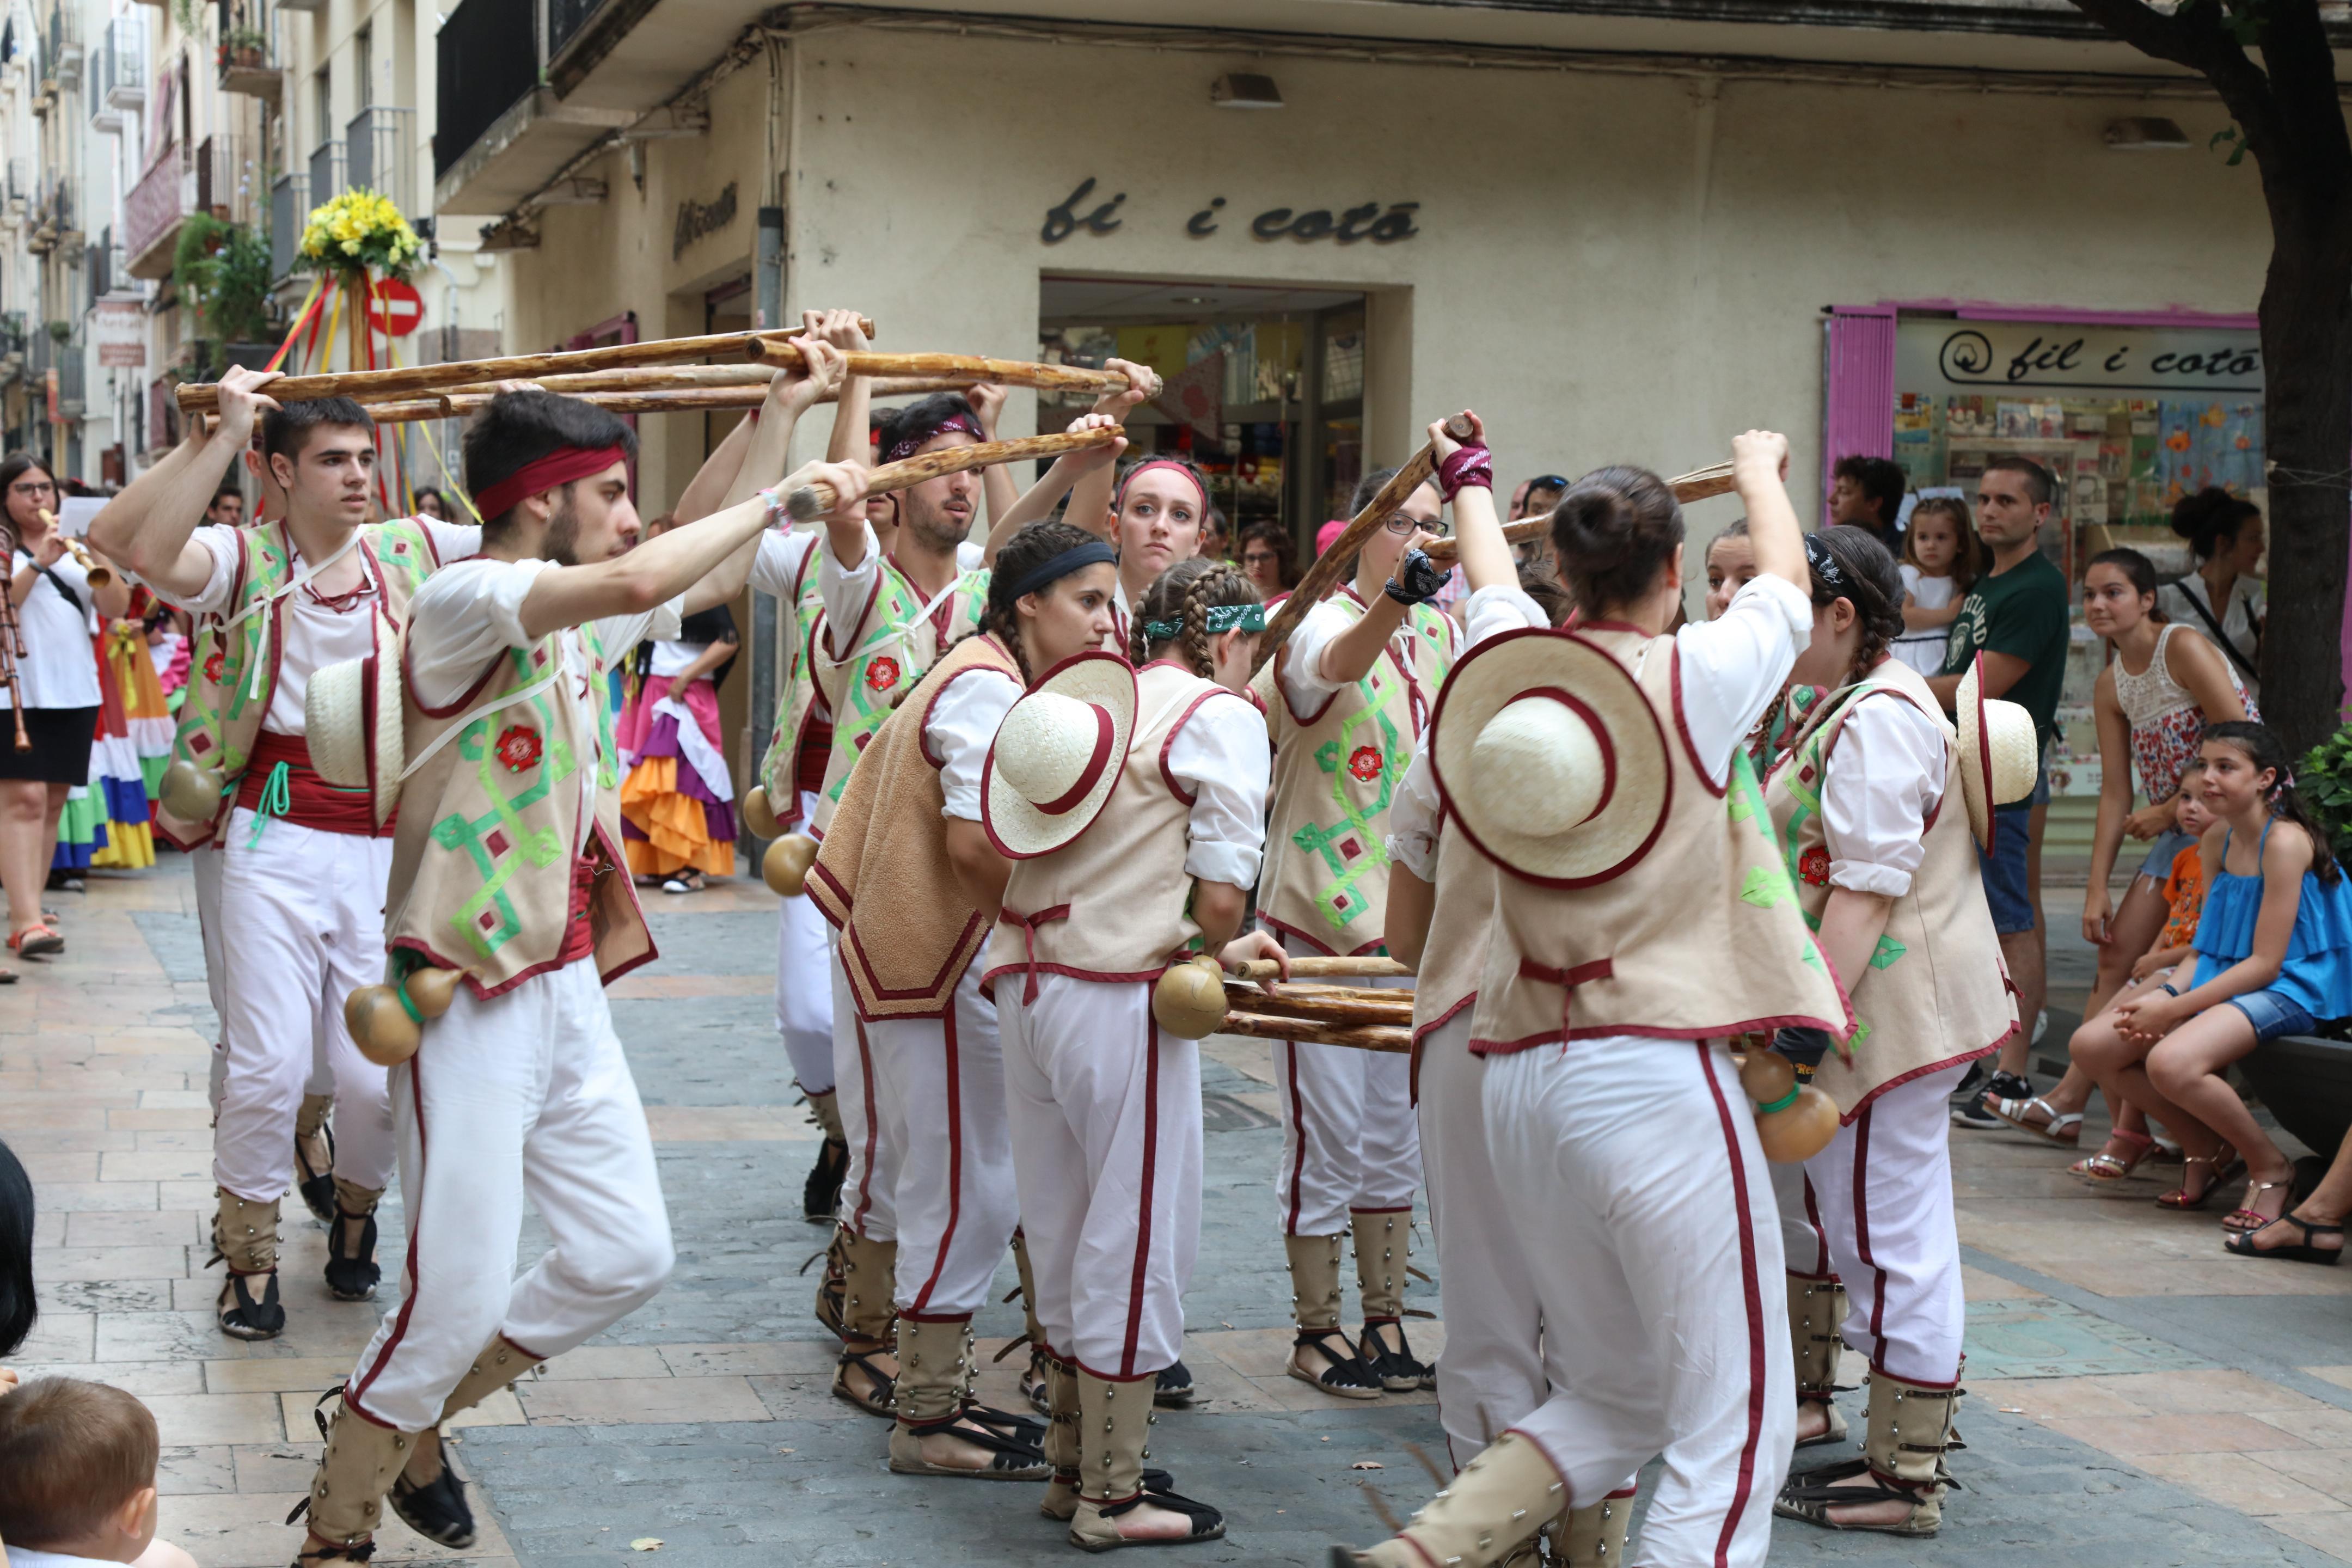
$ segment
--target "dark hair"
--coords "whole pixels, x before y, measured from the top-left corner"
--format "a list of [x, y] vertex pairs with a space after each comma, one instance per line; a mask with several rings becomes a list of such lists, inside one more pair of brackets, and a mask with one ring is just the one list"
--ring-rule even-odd
[[215, 504], [222, 499], [234, 497], [242, 504], [245, 499], [241, 486], [232, 480], [225, 479], [217, 488], [212, 499]]
[[2114, 566], [2129, 579], [2137, 595], [2153, 596], [2158, 591], [2158, 576], [2153, 563], [2140, 552], [2126, 547], [2114, 547], [2095, 554], [2085, 565], [2085, 582], [2089, 569], [2102, 565]]
[[[995, 635], [1006, 646], [1021, 672], [1024, 689], [1034, 680], [1022, 646], [1019, 628], [1018, 598], [1011, 590], [1039, 566], [1067, 551], [1102, 542], [1100, 533], [1068, 521], [1050, 520], [1033, 522], [1023, 527], [1000, 549], [994, 560], [978, 631]], [[1051, 582], [1028, 592], [1045, 592], [1052, 586]]]
[[374, 422], [362, 405], [350, 396], [291, 401], [265, 413], [262, 424], [262, 453], [265, 465], [271, 456], [282, 454], [297, 460], [312, 430], [326, 426], [360, 428], [373, 433]]
[[1851, 479], [1868, 500], [1877, 508], [1882, 525], [1893, 526], [1908, 484], [1903, 469], [1890, 458], [1855, 454], [1838, 458], [1832, 469], [1832, 479]]
[[[1811, 603], [1824, 607], [1844, 597], [1856, 610], [1862, 640], [1848, 679], [1865, 671], [1876, 664], [1891, 641], [1904, 631], [1902, 581], [1893, 555], [1875, 535], [1861, 528], [1831, 528], [1813, 535], [1808, 556]], [[1836, 566], [1843, 582], [1834, 585], [1826, 581], [1813, 553], [1824, 551]]]
[[[1130, 631], [1131, 657], [1139, 668], [1173, 646], [1181, 661], [1202, 679], [1213, 675], [1206, 613], [1213, 607], [1252, 605], [1261, 602], [1256, 588], [1238, 568], [1220, 560], [1196, 557], [1170, 567], [1148, 587], [1135, 614]], [[1180, 622], [1183, 630], [1174, 638], [1149, 639], [1145, 628], [1149, 622]]]
[[436, 487], [418, 487], [412, 492], [411, 500], [412, 506], [418, 508], [421, 514], [422, 503], [429, 497], [447, 513], [450, 510], [450, 504], [447, 497]]
[[2218, 487], [2209, 487], [2181, 499], [2173, 509], [2170, 522], [2173, 532], [2190, 542], [2193, 554], [2200, 561], [2211, 558], [2223, 544], [2234, 542], [2248, 521], [2261, 518], [2259, 507]]
[[2047, 468], [2031, 458], [2021, 455], [2010, 454], [1995, 457], [1986, 463], [1983, 472], [2010, 471], [2022, 476], [2031, 500], [2038, 505], [2050, 503], [2055, 496], [2054, 480]]
[[[1368, 471], [1359, 480], [1352, 496], [1349, 510], [1349, 519], [1362, 511], [1387, 483], [1400, 472], [1399, 468], [1390, 467]], [[1423, 480], [1423, 485], [1436, 490], [1436, 480], [1433, 478]]]
[[1277, 522], [1265, 521], [1250, 525], [1243, 530], [1237, 542], [1239, 555], [1245, 560], [1248, 546], [1254, 542], [1265, 542], [1273, 552], [1277, 571], [1277, 580], [1286, 589], [1297, 583], [1296, 558], [1296, 542], [1288, 529]]
[[1911, 525], [1905, 530], [1903, 561], [1925, 572], [1925, 564], [1918, 558], [1913, 542], [1917, 518], [1929, 512], [1951, 518], [1956, 530], [1958, 546], [1950, 573], [1957, 590], [1965, 591], [1983, 574], [1983, 545], [1974, 528], [1972, 517], [1966, 504], [1956, 497], [1925, 497], [1916, 503], [1912, 513]]
[[1685, 538], [1684, 519], [1672, 490], [1658, 475], [1635, 466], [1613, 465], [1591, 471], [1570, 485], [1552, 515], [1551, 544], [1578, 607], [1589, 616], [1609, 606], [1627, 603], [1649, 590]]
[[975, 417], [970, 401], [960, 392], [934, 392], [887, 415], [878, 429], [882, 452], [886, 453], [910, 437], [928, 441], [948, 421], [958, 416]]
[[69, 1543], [96, 1531], [134, 1494], [155, 1484], [160, 1436], [152, 1414], [135, 1396], [111, 1385], [67, 1377], [47, 1377], [26, 1383], [0, 1399], [0, 1531], [13, 1545], [36, 1551]]
[[1561, 626], [1574, 610], [1574, 603], [1567, 590], [1555, 577], [1528, 566], [1522, 566], [1518, 573], [1518, 586], [1544, 613], [1549, 625], [1556, 627]]
[[0, 531], [13, 538], [16, 531], [16, 526], [9, 519], [5, 510], [5, 498], [18, 479], [27, 471], [37, 468], [49, 478], [53, 485], [56, 481], [55, 471], [48, 463], [33, 454], [20, 451], [7, 456], [5, 460], [0, 460]]
[[2311, 869], [2324, 885], [2333, 885], [2342, 873], [2332, 851], [2329, 835], [2301, 796], [2293, 781], [2285, 747], [2274, 730], [2259, 721], [2221, 721], [2206, 725], [2201, 737], [2202, 743], [2223, 742], [2242, 752], [2257, 771], [2272, 770], [2276, 777], [2268, 802], [2272, 815], [2301, 828], [2311, 840], [2314, 860]]
[[13, 1352], [28, 1336], [38, 1316], [32, 1267], [35, 1213], [33, 1191], [27, 1173], [5, 1142], [0, 1142], [0, 1357]]
[[[562, 448], [572, 447], [596, 449], [617, 447], [632, 456], [637, 447], [635, 435], [619, 416], [585, 402], [537, 389], [501, 392], [475, 415], [466, 428], [463, 444], [467, 489], [478, 495]], [[486, 531], [493, 534], [505, 531], [517, 507], [510, 507], [498, 516], [482, 519]]]

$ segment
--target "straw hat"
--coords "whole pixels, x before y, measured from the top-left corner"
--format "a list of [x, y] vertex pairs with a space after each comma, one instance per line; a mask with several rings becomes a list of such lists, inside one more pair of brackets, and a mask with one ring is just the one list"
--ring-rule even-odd
[[1009, 710], [990, 748], [983, 772], [983, 825], [999, 851], [1014, 860], [1040, 857], [1074, 842], [1101, 813], [1124, 763], [1136, 720], [1137, 691], [1134, 669], [1116, 655], [1089, 650], [1055, 666]]
[[1432, 731], [1432, 760], [1442, 799], [1475, 846], [1502, 869], [1530, 882], [1560, 889], [1591, 885], [1620, 876], [1644, 854], [1664, 826], [1672, 791], [1665, 740], [1655, 712], [1630, 673], [1607, 652], [1575, 633], [1530, 629], [1496, 637], [1457, 664], [1441, 696]]
[[380, 826], [388, 820], [396, 803], [404, 759], [404, 721], [398, 680], [400, 647], [322, 667], [310, 677], [304, 692], [307, 742], [312, 768], [323, 782], [337, 788], [372, 791], [374, 822]]
[[1994, 844], [1994, 808], [2021, 801], [2033, 794], [2039, 775], [2039, 742], [2031, 713], [2020, 704], [1981, 696], [1982, 655], [1978, 654], [1958, 685], [1955, 706], [1963, 793], [1972, 833], [1988, 852]]

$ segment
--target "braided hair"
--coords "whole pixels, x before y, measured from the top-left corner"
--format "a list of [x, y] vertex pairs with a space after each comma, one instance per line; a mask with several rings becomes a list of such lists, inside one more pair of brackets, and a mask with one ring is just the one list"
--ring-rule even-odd
[[987, 595], [976, 631], [968, 635], [992, 634], [1006, 646], [1019, 668], [1024, 689], [1034, 682], [1021, 640], [1017, 598], [1011, 590], [1041, 564], [1064, 552], [1101, 540], [1098, 532], [1065, 521], [1040, 521], [1023, 527], [1000, 549], [991, 570]]
[[[1854, 609], [1861, 640], [1846, 682], [1876, 666], [1893, 639], [1904, 632], [1902, 577], [1892, 554], [1872, 531], [1859, 527], [1835, 527], [1809, 537], [1807, 549], [1811, 604], [1822, 608], [1845, 598]], [[1836, 582], [1825, 575], [1833, 566]]]
[[[1135, 615], [1130, 634], [1132, 661], [1139, 668], [1174, 647], [1178, 658], [1199, 677], [1212, 678], [1213, 668], [1207, 621], [1210, 608], [1259, 604], [1257, 589], [1239, 569], [1222, 560], [1197, 558], [1175, 564], [1159, 577], [1146, 592]], [[1147, 635], [1148, 623], [1181, 623], [1182, 629], [1176, 637], [1154, 639]]]

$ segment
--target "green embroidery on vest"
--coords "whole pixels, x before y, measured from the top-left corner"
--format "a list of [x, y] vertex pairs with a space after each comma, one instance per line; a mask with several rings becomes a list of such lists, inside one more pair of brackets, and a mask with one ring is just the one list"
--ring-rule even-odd
[[1749, 868], [1744, 879], [1739, 896], [1743, 901], [1760, 909], [1770, 909], [1794, 899], [1793, 886], [1776, 866], [1758, 866]]
[[[523, 931], [507, 888], [524, 864], [541, 871], [562, 859], [570, 848], [554, 824], [532, 827], [523, 820], [523, 813], [545, 801], [551, 790], [576, 773], [576, 758], [556, 726], [557, 689], [550, 689], [509, 708], [472, 721], [453, 744], [464, 763], [471, 763], [490, 809], [476, 819], [455, 811], [434, 825], [431, 837], [437, 847], [467, 854], [484, 884], [451, 916], [450, 926], [466, 943], [487, 958]], [[561, 658], [560, 637], [548, 639], [533, 649], [509, 649], [517, 685], [530, 680], [537, 667], [533, 655]], [[600, 690], [594, 694], [604, 752], [609, 758], [609, 698]], [[602, 654], [590, 632], [591, 653]], [[526, 781], [509, 793], [510, 781]]]
[[1890, 937], [1882, 935], [1869, 962], [1872, 968], [1882, 971], [1890, 967], [1904, 957], [1908, 950], [1905, 944]]
[[756, 775], [779, 816], [785, 815], [797, 795], [796, 757], [800, 717], [814, 700], [815, 674], [811, 655], [816, 623], [824, 609], [815, 570], [816, 552], [813, 548], [803, 569], [803, 585], [791, 610], [790, 649], [782, 683], [774, 722]]
[[1872, 1033], [1872, 1026], [1857, 1014], [1853, 1033], [1840, 1047], [1842, 1055], [1850, 1059], [1854, 1050], [1862, 1046]]
[[[921, 679], [929, 666], [915, 668], [912, 647], [915, 623], [921, 617], [926, 604], [902, 574], [885, 561], [880, 589], [869, 616], [875, 627], [840, 668], [845, 672], [835, 716], [834, 752], [843, 763], [826, 794], [837, 805], [855, 761], [893, 710], [892, 696], [902, 684], [909, 686]], [[986, 595], [990, 572], [984, 568], [960, 574], [949, 592], [949, 625], [976, 625]]]

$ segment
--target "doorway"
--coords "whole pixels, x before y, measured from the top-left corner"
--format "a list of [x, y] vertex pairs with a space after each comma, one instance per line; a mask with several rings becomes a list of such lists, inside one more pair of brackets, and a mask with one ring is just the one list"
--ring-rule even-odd
[[[1344, 516], [1363, 468], [1367, 317], [1364, 293], [1351, 290], [1048, 275], [1041, 279], [1040, 359], [1096, 367], [1113, 356], [1151, 366], [1166, 384], [1161, 398], [1136, 408], [1127, 418], [1131, 457], [1179, 453], [1198, 464], [1211, 479], [1211, 501], [1227, 519], [1229, 541], [1256, 522], [1278, 522], [1304, 550], [1324, 520]], [[1039, 394], [1038, 429], [1059, 430], [1087, 410], [1092, 399]]]

